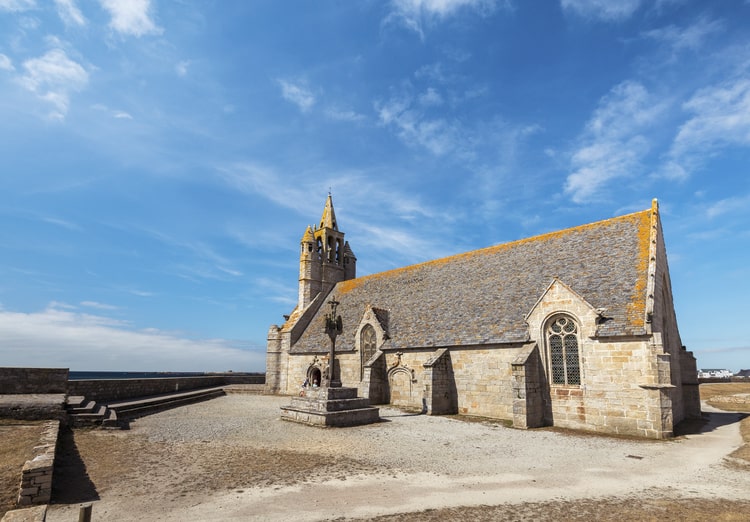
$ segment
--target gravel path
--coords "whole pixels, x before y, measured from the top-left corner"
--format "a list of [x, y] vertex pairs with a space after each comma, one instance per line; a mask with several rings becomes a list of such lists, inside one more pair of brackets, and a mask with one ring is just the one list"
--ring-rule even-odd
[[[152, 415], [133, 422], [130, 432], [76, 431], [74, 440], [99, 499], [94, 505], [94, 520], [327, 520], [339, 517], [358, 518], [466, 506], [579, 501], [602, 498], [615, 499], [723, 499], [730, 501], [750, 501], [750, 472], [725, 465], [724, 457], [740, 445], [737, 414], [714, 413], [705, 432], [666, 442], [619, 439], [549, 430], [515, 430], [496, 423], [407, 414], [396, 409], [381, 408], [382, 423], [345, 429], [321, 429], [280, 421], [279, 409], [289, 398], [247, 395], [229, 396]], [[53, 522], [75, 520], [78, 506], [52, 505], [47, 520]]]

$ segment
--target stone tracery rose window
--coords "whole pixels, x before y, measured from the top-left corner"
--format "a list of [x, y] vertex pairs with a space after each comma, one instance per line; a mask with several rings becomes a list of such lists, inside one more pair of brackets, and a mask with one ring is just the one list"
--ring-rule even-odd
[[578, 327], [575, 321], [568, 316], [560, 315], [554, 317], [548, 325], [546, 333], [551, 383], [562, 385], [581, 385], [581, 378], [579, 352]]

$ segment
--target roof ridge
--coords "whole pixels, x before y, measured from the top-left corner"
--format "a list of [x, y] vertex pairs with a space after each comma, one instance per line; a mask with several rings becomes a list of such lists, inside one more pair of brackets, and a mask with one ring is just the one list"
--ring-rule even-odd
[[385, 277], [395, 273], [414, 270], [427, 265], [448, 263], [454, 260], [480, 255], [488, 254], [501, 249], [512, 248], [519, 245], [533, 242], [542, 241], [555, 237], [559, 237], [579, 231], [619, 222], [634, 218], [653, 211], [653, 205], [651, 208], [576, 226], [532, 236], [468, 251], [405, 266], [370, 274], [342, 282], [337, 285], [341, 291], [345, 292], [354, 287], [358, 286], [359, 283], [372, 278]]

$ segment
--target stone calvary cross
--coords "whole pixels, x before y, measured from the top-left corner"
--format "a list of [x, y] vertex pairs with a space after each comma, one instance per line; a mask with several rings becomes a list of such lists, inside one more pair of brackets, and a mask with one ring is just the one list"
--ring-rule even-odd
[[341, 387], [341, 383], [340, 379], [335, 379], [335, 345], [336, 337], [343, 332], [343, 325], [341, 315], [336, 315], [337, 311], [337, 307], [340, 303], [334, 297], [328, 302], [331, 307], [331, 311], [325, 315], [325, 330], [331, 341], [331, 345], [329, 355], [329, 365], [324, 386], [331, 387]]

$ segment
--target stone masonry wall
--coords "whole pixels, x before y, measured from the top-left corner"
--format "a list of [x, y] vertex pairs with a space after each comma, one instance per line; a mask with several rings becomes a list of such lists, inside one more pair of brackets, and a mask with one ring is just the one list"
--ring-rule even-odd
[[22, 368], [2, 367], [0, 370], [0, 394], [55, 394], [66, 393], [67, 389], [68, 375], [68, 369], [64, 368]]
[[39, 445], [34, 450], [38, 453], [33, 458], [25, 463], [22, 472], [22, 477], [17, 502], [19, 506], [27, 506], [37, 504], [47, 504], [51, 498], [53, 471], [60, 421], [50, 421], [46, 423]]
[[470, 415], [483, 416], [509, 420], [513, 419], [513, 385], [511, 364], [515, 359], [519, 352], [520, 347], [507, 348], [493, 347], [478, 349], [451, 349], [451, 357], [455, 379], [458, 403], [458, 413]]
[[[450, 349], [443, 357], [450, 357], [450, 373], [446, 367], [442, 372], [440, 386], [452, 386], [450, 399], [441, 407], [463, 414], [508, 419], [513, 419], [513, 398], [511, 364], [520, 347], [506, 348], [493, 347], [479, 350], [473, 349]], [[433, 384], [432, 373], [426, 371], [425, 364], [430, 363], [437, 350], [412, 350], [403, 352], [385, 352], [385, 367], [390, 403], [401, 406], [422, 409]], [[315, 359], [315, 355], [290, 355], [289, 360], [289, 386], [281, 393], [292, 394], [298, 393], [309, 366]], [[360, 387], [360, 355], [355, 352], [337, 353], [337, 362], [341, 369], [342, 386]], [[327, 365], [327, 355], [318, 355], [317, 359], [321, 369]], [[445, 389], [442, 396], [449, 392]]]
[[524, 429], [544, 426], [545, 410], [545, 395], [548, 389], [536, 343], [531, 343], [520, 350], [518, 355], [512, 364], [513, 392], [513, 427]]
[[425, 409], [429, 415], [454, 414], [458, 411], [455, 380], [450, 353], [447, 349], [439, 349], [424, 366]]
[[212, 387], [216, 387], [226, 385], [225, 376], [215, 376], [180, 377], [168, 378], [118, 379], [83, 380], [68, 381], [68, 394], [74, 396], [84, 396], [88, 399], [99, 402], [106, 401], [120, 400], [137, 397]]

